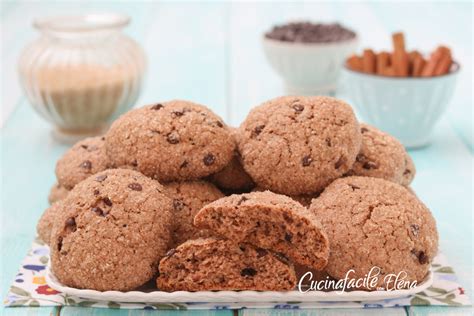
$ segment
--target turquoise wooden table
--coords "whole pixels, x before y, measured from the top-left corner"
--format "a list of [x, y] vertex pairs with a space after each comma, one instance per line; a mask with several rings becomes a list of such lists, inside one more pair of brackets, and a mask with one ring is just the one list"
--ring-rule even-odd
[[[472, 298], [473, 188], [472, 88], [472, 6], [471, 2], [445, 3], [312, 3], [167, 2], [158, 3], [67, 2], [2, 2], [1, 6], [2, 41], [1, 168], [1, 292], [4, 296], [35, 234], [35, 224], [47, 203], [46, 197], [53, 182], [55, 161], [68, 147], [54, 142], [50, 136], [50, 126], [35, 114], [21, 92], [16, 72], [16, 63], [19, 53], [25, 44], [37, 36], [31, 27], [31, 20], [37, 16], [94, 11], [116, 11], [129, 14], [134, 22], [126, 31], [143, 45], [149, 58], [148, 79], [137, 105], [156, 101], [177, 98], [189, 99], [208, 105], [232, 125], [238, 125], [251, 107], [266, 99], [283, 94], [281, 82], [266, 63], [260, 44], [260, 34], [274, 24], [293, 19], [309, 19], [319, 21], [339, 21], [353, 28], [360, 34], [362, 47], [389, 48], [389, 35], [392, 31], [403, 30], [408, 34], [408, 46], [428, 51], [441, 42], [451, 46], [462, 67], [456, 94], [447, 113], [437, 126], [431, 146], [411, 152], [418, 170], [413, 186], [418, 195], [432, 210], [437, 220], [440, 233], [440, 247], [456, 270], [462, 284]], [[148, 313], [144, 311], [85, 309], [70, 307], [54, 308], [20, 308], [0, 309], [6, 315], [76, 315], [84, 312], [97, 315], [138, 315]], [[471, 314], [470, 308], [411, 307], [384, 309], [388, 315]], [[381, 310], [306, 310], [298, 312], [303, 315], [369, 314], [378, 315]], [[242, 310], [239, 315], [286, 315], [293, 311]], [[232, 311], [196, 311], [180, 313], [196, 315], [233, 315]]]

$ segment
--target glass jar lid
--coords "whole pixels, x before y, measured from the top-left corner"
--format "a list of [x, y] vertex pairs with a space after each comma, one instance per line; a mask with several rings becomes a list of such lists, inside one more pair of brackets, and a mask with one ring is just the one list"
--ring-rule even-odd
[[114, 13], [96, 13], [92, 14], [67, 16], [57, 16], [38, 19], [33, 22], [34, 27], [42, 31], [63, 32], [69, 32], [74, 33], [116, 29], [124, 27], [129, 24], [130, 18], [126, 15]]

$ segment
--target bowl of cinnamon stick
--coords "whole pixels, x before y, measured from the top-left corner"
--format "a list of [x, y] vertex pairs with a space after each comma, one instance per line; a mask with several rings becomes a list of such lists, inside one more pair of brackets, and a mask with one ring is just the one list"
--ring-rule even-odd
[[365, 49], [362, 55], [353, 55], [347, 59], [343, 71], [343, 91], [352, 102], [364, 120], [397, 137], [408, 148], [422, 147], [429, 144], [431, 134], [437, 122], [445, 111], [454, 92], [456, 81], [460, 68], [459, 64], [453, 60], [451, 49], [442, 45], [437, 47], [432, 53], [425, 55], [415, 50], [407, 52], [403, 33], [392, 34], [393, 52], [376, 52], [371, 49]]

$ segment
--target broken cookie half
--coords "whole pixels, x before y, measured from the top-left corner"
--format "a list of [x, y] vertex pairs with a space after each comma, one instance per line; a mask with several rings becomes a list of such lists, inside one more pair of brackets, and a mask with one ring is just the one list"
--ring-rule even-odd
[[161, 260], [159, 268], [160, 273], [157, 282], [158, 288], [163, 291], [202, 291], [235, 290], [280, 291], [288, 291], [294, 289], [296, 282], [295, 272], [292, 264], [277, 254], [245, 243], [236, 243], [230, 240], [211, 238], [190, 240], [169, 251], [167, 255]]
[[245, 242], [280, 254], [293, 262], [319, 270], [323, 269], [327, 265], [329, 254], [329, 243], [325, 232], [316, 217], [299, 203], [286, 196], [273, 193], [269, 191], [263, 191], [225, 197], [207, 205], [199, 211], [194, 220], [195, 226], [208, 229], [223, 237], [236, 242]]

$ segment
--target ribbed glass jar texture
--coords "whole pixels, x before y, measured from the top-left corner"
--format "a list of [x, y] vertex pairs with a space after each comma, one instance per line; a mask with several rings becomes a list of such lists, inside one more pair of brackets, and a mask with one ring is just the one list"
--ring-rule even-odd
[[24, 49], [19, 61], [19, 70], [21, 83], [30, 102], [38, 113], [56, 126], [60, 133], [75, 135], [91, 135], [103, 133], [112, 120], [130, 108], [138, 98], [146, 63], [144, 53], [137, 43], [122, 33], [122, 28], [129, 23], [129, 17], [113, 14], [95, 14], [86, 16], [56, 17], [37, 21], [33, 24], [41, 33], [40, 37]]

